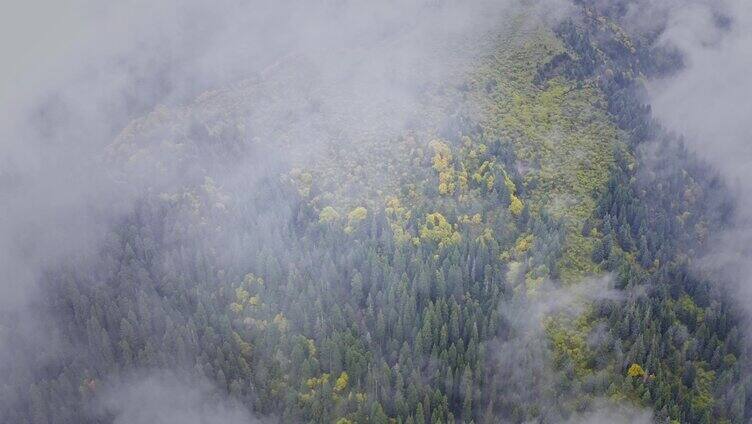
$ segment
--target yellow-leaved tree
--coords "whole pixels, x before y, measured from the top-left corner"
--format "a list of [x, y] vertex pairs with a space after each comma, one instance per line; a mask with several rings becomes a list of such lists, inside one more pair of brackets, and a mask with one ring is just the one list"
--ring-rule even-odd
[[420, 230], [420, 235], [422, 239], [437, 243], [439, 247], [443, 247], [456, 244], [461, 241], [461, 236], [447, 220], [442, 214], [437, 212], [426, 215], [425, 223]]
[[522, 213], [524, 206], [522, 202], [516, 195], [512, 194], [510, 196], [510, 203], [508, 209], [511, 214], [515, 216], [519, 216]]
[[643, 369], [639, 364], [633, 363], [629, 368], [627, 374], [630, 377], [637, 378], [642, 377], [645, 375], [645, 371]]
[[319, 214], [319, 223], [330, 223], [338, 220], [340, 217], [339, 213], [331, 206], [326, 206], [328, 207], [323, 208]]
[[335, 392], [340, 393], [346, 389], [348, 384], [349, 378], [348, 374], [347, 373], [343, 371], [337, 379], [335, 383], [334, 390]]
[[455, 189], [455, 176], [454, 169], [451, 163], [452, 161], [452, 155], [449, 145], [439, 140], [433, 140], [428, 144], [434, 151], [434, 155], [432, 159], [433, 167], [439, 174], [439, 193], [443, 195], [449, 195], [453, 193]]
[[510, 199], [510, 203], [508, 209], [511, 214], [515, 216], [519, 216], [522, 212], [524, 208], [523, 202], [517, 197], [517, 193], [516, 186], [512, 180], [505, 174], [504, 179], [504, 183], [506, 187], [509, 192]]
[[360, 206], [362, 207], [357, 207], [348, 213], [348, 224], [346, 228], [345, 227], [345, 232], [349, 233], [353, 231], [356, 226], [367, 217], [367, 208]]

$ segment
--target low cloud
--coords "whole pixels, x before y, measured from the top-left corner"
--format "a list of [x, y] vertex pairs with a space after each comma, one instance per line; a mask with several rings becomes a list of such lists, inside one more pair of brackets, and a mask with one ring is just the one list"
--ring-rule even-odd
[[[573, 370], [557, 368], [554, 364], [550, 336], [546, 329], [546, 320], [554, 318], [564, 326], [574, 325], [574, 321], [594, 302], [601, 301], [622, 302], [629, 296], [641, 296], [639, 292], [627, 292], [615, 289], [611, 274], [589, 279], [576, 284], [558, 287], [549, 282], [540, 287], [533, 296], [518, 296], [504, 303], [500, 309], [502, 318], [501, 337], [488, 343], [487, 351], [492, 353], [490, 365], [495, 368], [501, 390], [500, 401], [509, 406], [528, 408], [538, 414], [538, 422], [563, 422], [612, 423], [649, 422], [650, 414], [644, 411], [635, 409], [627, 403], [606, 402], [602, 399], [591, 400], [586, 406], [585, 411], [571, 416], [571, 400], [581, 396], [580, 389], [566, 382], [574, 379]], [[611, 342], [600, 326], [596, 326], [586, 342], [594, 349]], [[634, 421], [639, 418], [647, 421]]]
[[[713, 166], [724, 177], [737, 206], [730, 227], [710, 235], [709, 252], [698, 262], [700, 271], [711, 273], [714, 279], [722, 281], [739, 294], [739, 304], [747, 309], [752, 297], [752, 249], [752, 189], [752, 121], [749, 116], [752, 109], [752, 80], [748, 75], [752, 65], [752, 3], [742, 0], [727, 0], [719, 2], [691, 1], [670, 3], [663, 8], [664, 26], [659, 42], [679, 49], [684, 56], [685, 66], [678, 72], [667, 78], [650, 83], [650, 101], [655, 115], [666, 128], [682, 137], [688, 147]], [[703, 205], [711, 209], [723, 205]]]
[[157, 371], [133, 375], [112, 386], [104, 388], [94, 401], [94, 409], [93, 414], [97, 417], [106, 417], [114, 424], [254, 424], [271, 423], [275, 421], [257, 419], [244, 407], [238, 403], [226, 399], [224, 394], [205, 379], [194, 378], [165, 371]]
[[[77, 353], [55, 348], [56, 318], [46, 315], [38, 282], [63, 267], [77, 271], [70, 278], [86, 275], [111, 230], [133, 214], [138, 201], [196, 183], [192, 171], [212, 170], [220, 186], [240, 190], [253, 190], [246, 181], [267, 171], [267, 164], [309, 154], [320, 139], [354, 143], [364, 133], [384, 141], [434, 103], [424, 95], [430, 89], [452, 84], [495, 40], [483, 36], [505, 24], [505, 18], [519, 11], [520, 3], [511, 1], [321, 1], [220, 0], [216, 2], [130, 0], [114, 3], [76, 0], [60, 5], [36, 0], [14, 4], [4, 13], [0, 31], [3, 51], [19, 59], [0, 71], [0, 197], [0, 358], [7, 359], [0, 375], [12, 368], [60, 366]], [[206, 418], [203, 422], [232, 422], [249, 416], [222, 400], [197, 411], [190, 406], [214, 391], [198, 383], [159, 374], [124, 383], [102, 398], [103, 411], [123, 422], [168, 422], [169, 416]], [[238, 129], [239, 143], [267, 145], [264, 149], [220, 168], [200, 149], [216, 141], [215, 133], [225, 128]], [[542, 19], [557, 19], [566, 13], [568, 1], [528, 0], [522, 4]], [[105, 272], [92, 278], [102, 283], [118, 278]], [[196, 148], [180, 163], [177, 153]], [[180, 392], [197, 383], [199, 391]], [[21, 398], [30, 384], [17, 388]], [[222, 221], [215, 227], [229, 230]], [[192, 413], [180, 416], [181, 407]]]
[[[470, 2], [411, 0], [406, 2], [322, 1], [313, 2], [221, 0], [210, 5], [194, 0], [183, 2], [155, 2], [132, 0], [107, 6], [91, 0], [77, 0], [59, 8], [34, 0], [13, 6], [4, 16], [0, 38], [6, 51], [15, 52], [20, 59], [0, 72], [0, 139], [0, 192], [5, 200], [0, 211], [0, 266], [6, 273], [0, 282], [0, 311], [28, 301], [41, 270], [69, 261], [71, 256], [84, 257], [96, 248], [106, 228], [129, 213], [144, 189], [156, 190], [186, 182], [180, 169], [165, 176], [162, 167], [171, 167], [192, 119], [207, 127], [215, 120], [249, 129], [243, 137], [263, 137], [262, 144], [279, 145], [273, 161], [308, 153], [322, 139], [337, 143], [355, 142], [365, 134], [385, 140], [408, 124], [427, 119], [425, 89], [455, 83], [494, 40], [484, 36], [498, 28], [521, 7], [514, 2], [485, 0]], [[161, 124], [146, 128], [153, 133], [136, 132], [133, 153], [152, 154], [150, 167], [127, 167], [114, 178], [113, 162], [102, 161], [108, 147], [129, 122], [156, 109], [152, 121], [167, 117]], [[524, 4], [543, 19], [556, 19], [566, 13], [568, 3], [562, 0], [530, 0]], [[297, 143], [294, 149], [277, 142], [291, 140]], [[121, 162], [134, 162], [133, 157], [116, 157]], [[274, 82], [265, 90], [258, 87], [270, 80]], [[208, 90], [209, 94], [196, 101], [196, 96]], [[467, 50], [468, 40], [479, 41]], [[162, 149], [165, 138], [173, 143]], [[191, 140], [196, 144], [206, 144], [206, 140]]]
[[599, 399], [594, 402], [590, 410], [582, 413], [576, 414], [568, 419], [564, 424], [651, 424], [655, 422], [652, 411], [646, 408], [640, 408], [622, 403], [618, 403], [604, 399]]

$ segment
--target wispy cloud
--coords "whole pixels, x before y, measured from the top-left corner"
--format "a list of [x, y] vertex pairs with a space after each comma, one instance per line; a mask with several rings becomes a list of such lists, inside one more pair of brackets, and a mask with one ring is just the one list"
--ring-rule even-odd
[[[749, 278], [752, 267], [752, 252], [748, 247], [752, 241], [752, 173], [752, 121], [749, 117], [752, 106], [752, 81], [748, 74], [752, 64], [752, 3], [741, 0], [726, 0], [719, 2], [691, 1], [669, 3], [663, 7], [663, 30], [659, 42], [678, 48], [684, 54], [685, 66], [676, 74], [650, 84], [650, 100], [655, 116], [670, 130], [682, 136], [688, 146], [719, 171], [726, 181], [737, 206], [731, 227], [712, 234], [708, 253], [698, 263], [702, 272], [711, 272], [713, 277], [742, 295], [739, 306], [747, 307], [752, 296], [752, 282]], [[722, 205], [704, 205], [711, 209]]]
[[94, 401], [92, 413], [97, 417], [106, 418], [115, 424], [252, 424], [270, 423], [275, 421], [257, 419], [244, 406], [226, 399], [225, 395], [205, 379], [197, 378], [158, 370], [148, 373], [144, 372], [132, 375], [104, 389]]

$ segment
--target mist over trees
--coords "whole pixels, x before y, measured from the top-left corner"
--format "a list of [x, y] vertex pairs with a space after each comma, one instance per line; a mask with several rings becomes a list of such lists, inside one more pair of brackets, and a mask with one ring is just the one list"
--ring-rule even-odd
[[[712, 7], [692, 0], [647, 6], [643, 0], [512, 1], [317, 1], [308, 3], [224, 0], [215, 5], [135, 2], [107, 7], [80, 0], [67, 8], [48, 7], [30, 27], [28, 47], [3, 41], [19, 55], [18, 67], [2, 71], [0, 268], [0, 422], [17, 423], [530, 423], [746, 423], [752, 417], [748, 338], [745, 184], [732, 178], [743, 176], [745, 128], [738, 114], [712, 111], [730, 125], [684, 135], [704, 122], [698, 105], [713, 94], [707, 86], [682, 106], [688, 83], [707, 80], [709, 66], [743, 69], [750, 7], [733, 0]], [[707, 150], [712, 136], [737, 153], [732, 167]], [[38, 15], [33, 6], [18, 6], [20, 19]], [[744, 104], [724, 88], [729, 107]], [[56, 28], [47, 16], [56, 11], [62, 18]], [[66, 47], [46, 32], [68, 36]], [[692, 30], [704, 31], [698, 40], [686, 38]]]

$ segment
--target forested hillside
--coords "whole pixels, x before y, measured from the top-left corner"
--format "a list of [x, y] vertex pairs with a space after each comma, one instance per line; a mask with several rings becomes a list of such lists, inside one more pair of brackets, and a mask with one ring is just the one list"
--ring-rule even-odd
[[[288, 55], [259, 75], [203, 94], [185, 105], [160, 107], [128, 124], [100, 155], [116, 182], [139, 193], [133, 206], [107, 231], [95, 253], [46, 270], [29, 314], [54, 334], [42, 344], [30, 341], [20, 315], [4, 311], [0, 329], [7, 348], [0, 366], [0, 423], [128, 423], [117, 399], [128, 397], [116, 388], [145, 374], [169, 381], [208, 381], [202, 412], [238, 407], [252, 412], [252, 422], [313, 423], [521, 423], [598, 422], [747, 423], [751, 417], [749, 366], [742, 312], [711, 274], [697, 269], [695, 259], [710, 249], [713, 233], [727, 227], [736, 207], [721, 178], [654, 119], [644, 97], [644, 82], [672, 73], [683, 64], [679, 53], [656, 42], [659, 35], [625, 30], [626, 2], [582, 1], [555, 23], [518, 10], [501, 29], [459, 42], [458, 51], [481, 42], [491, 47], [452, 66], [452, 77], [421, 87], [405, 123], [379, 132], [379, 114], [355, 128], [334, 112], [336, 86], [297, 73], [309, 65], [303, 57]], [[370, 99], [358, 97], [348, 108], [365, 108]], [[294, 92], [298, 104], [280, 104]]]

